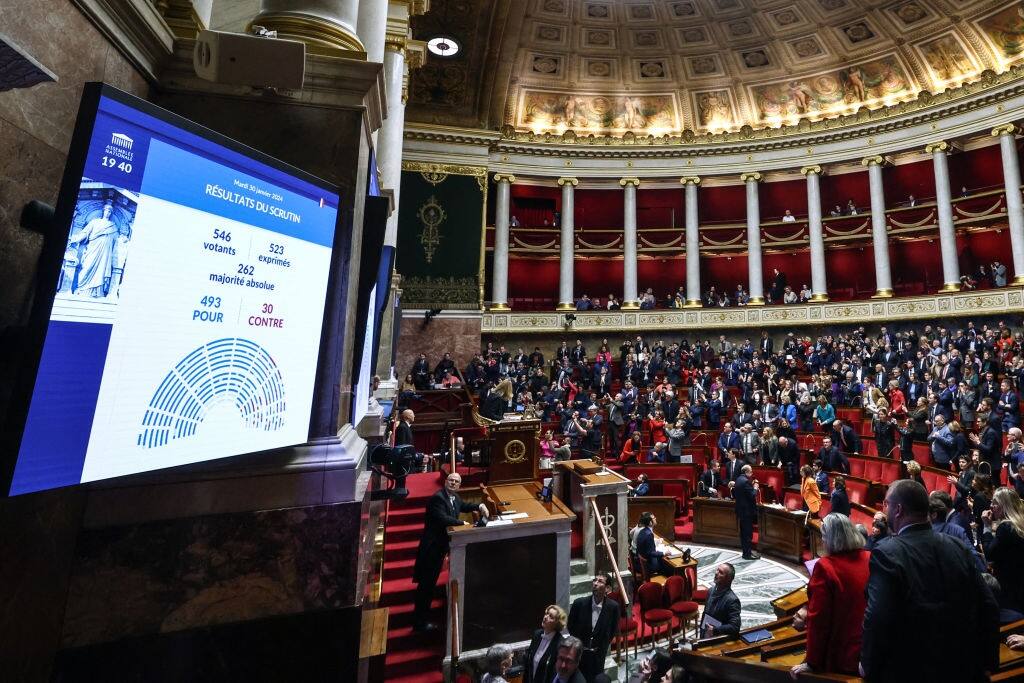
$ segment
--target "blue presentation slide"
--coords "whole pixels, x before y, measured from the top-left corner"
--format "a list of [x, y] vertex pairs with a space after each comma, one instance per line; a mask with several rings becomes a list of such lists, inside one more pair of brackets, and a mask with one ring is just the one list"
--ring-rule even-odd
[[104, 96], [98, 112], [58, 282], [57, 291], [11, 491], [16, 494], [296, 444], [307, 440], [327, 283], [338, 205], [338, 195]]

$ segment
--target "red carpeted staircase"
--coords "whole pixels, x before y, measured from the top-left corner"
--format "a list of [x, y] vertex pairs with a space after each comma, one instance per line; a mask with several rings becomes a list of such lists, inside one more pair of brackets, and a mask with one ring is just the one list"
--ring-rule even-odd
[[442, 681], [441, 665], [444, 646], [444, 608], [446, 604], [444, 586], [447, 579], [447, 571], [442, 572], [432, 605], [431, 621], [442, 627], [437, 631], [425, 634], [413, 633], [414, 585], [412, 578], [419, 539], [422, 534], [427, 500], [440, 486], [439, 474], [434, 473], [408, 476], [407, 484], [410, 494], [405, 500], [390, 503], [385, 538], [381, 604], [389, 608], [389, 617], [384, 679], [389, 682], [429, 683]]

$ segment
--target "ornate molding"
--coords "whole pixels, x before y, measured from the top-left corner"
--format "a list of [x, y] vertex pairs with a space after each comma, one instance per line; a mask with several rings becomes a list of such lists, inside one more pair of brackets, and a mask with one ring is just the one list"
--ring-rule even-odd
[[930, 155], [936, 152], [947, 152], [951, 151], [951, 145], [945, 141], [937, 141], [927, 144], [925, 147], [925, 153]]
[[760, 172], [745, 172], [740, 174], [740, 178], [741, 182], [746, 183], [750, 181], [759, 182], [764, 178]]
[[[705, 330], [709, 328], [734, 328], [876, 323], [881, 319], [889, 321], [916, 320], [969, 315], [975, 316], [1024, 312], [1024, 287], [1011, 287], [998, 290], [899, 298], [887, 298], [837, 303], [819, 303], [799, 305], [718, 309], [696, 309], [641, 311], [578, 312], [569, 333], [633, 332], [638, 329], [654, 332]], [[482, 333], [489, 334], [566, 334], [563, 317], [559, 312], [530, 312], [484, 313], [482, 320]]]
[[997, 137], [1001, 135], [1009, 135], [1014, 136], [1020, 133], [1020, 129], [1015, 123], [1009, 123], [994, 127], [991, 131], [991, 135]]
[[863, 166], [868, 167], [875, 165], [883, 166], [890, 162], [889, 159], [881, 155], [876, 155], [872, 156], [866, 157], [861, 162]]
[[156, 84], [163, 65], [171, 56], [175, 48], [175, 34], [151, 0], [73, 0], [73, 4], [89, 18], [92, 22], [147, 80]]
[[388, 32], [385, 36], [385, 50], [388, 51], [397, 53], [405, 57], [407, 48], [408, 40], [409, 40], [407, 35]]
[[488, 172], [486, 167], [442, 164], [406, 161], [402, 163], [402, 170], [407, 171], [425, 173], [439, 173], [455, 175], [461, 175], [486, 178]]

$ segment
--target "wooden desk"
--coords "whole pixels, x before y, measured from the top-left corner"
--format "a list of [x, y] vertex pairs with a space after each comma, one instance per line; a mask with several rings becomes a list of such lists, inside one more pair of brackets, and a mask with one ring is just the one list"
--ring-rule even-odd
[[646, 496], [642, 497], [627, 498], [628, 516], [628, 526], [631, 530], [637, 523], [642, 512], [650, 512], [655, 515], [657, 522], [653, 528], [657, 535], [670, 541], [675, 541], [674, 521], [676, 506], [676, 499], [671, 496]]
[[780, 619], [794, 614], [801, 608], [806, 605], [808, 600], [807, 587], [804, 586], [771, 601], [771, 604], [776, 615]]
[[[569, 607], [569, 573], [571, 525], [575, 517], [571, 509], [555, 497], [550, 504], [539, 501], [539, 483], [482, 486], [483, 500], [491, 510], [512, 510], [527, 513], [527, 517], [511, 520], [511, 524], [495, 525], [479, 528], [464, 526], [450, 528], [450, 578], [459, 583], [458, 608], [462, 651], [483, 649], [497, 642], [512, 643], [530, 639], [544, 608], [550, 603]], [[446, 629], [446, 654], [451, 649], [449, 625]]]
[[735, 501], [728, 499], [695, 498], [692, 502], [694, 523], [693, 538], [694, 542], [733, 547], [740, 547], [738, 520], [735, 511]]
[[775, 555], [795, 563], [801, 563], [806, 515], [801, 512], [791, 512], [782, 507], [758, 505], [758, 552]]

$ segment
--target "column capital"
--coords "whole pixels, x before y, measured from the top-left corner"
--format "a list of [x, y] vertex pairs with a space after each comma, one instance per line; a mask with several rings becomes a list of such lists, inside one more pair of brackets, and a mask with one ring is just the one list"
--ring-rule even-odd
[[557, 184], [560, 186], [570, 185], [574, 187], [579, 184], [579, 180], [574, 177], [559, 177], [557, 180]]
[[510, 184], [515, 182], [515, 176], [511, 174], [495, 173], [493, 178], [495, 182], [507, 181]]
[[390, 31], [385, 34], [385, 51], [398, 53], [405, 57], [408, 45], [408, 35]]
[[868, 167], [873, 166], [871, 165], [883, 166], [889, 163], [889, 159], [881, 155], [872, 155], [874, 156], [869, 156], [862, 159], [862, 165]]
[[805, 176], [813, 174], [816, 175], [823, 175], [824, 171], [820, 165], [811, 165], [800, 168], [800, 173]]
[[754, 171], [756, 172], [745, 172], [740, 175], [740, 180], [745, 183], [752, 181], [756, 182], [760, 182], [763, 178], [762, 173]]
[[1020, 128], [1015, 123], [1008, 123], [993, 128], [991, 131], [991, 135], [997, 137], [1003, 135], [1008, 135], [1015, 136], [1021, 132]]
[[951, 145], [945, 141], [936, 141], [926, 145], [925, 150], [926, 154], [933, 154], [936, 152], [948, 152], [952, 151]]
[[389, 0], [396, 5], [404, 5], [408, 7], [408, 11], [410, 16], [424, 15], [430, 8], [430, 0]]
[[684, 185], [690, 185], [688, 184], [699, 185], [701, 182], [701, 178], [696, 176], [689, 176], [680, 178], [680, 183]]
[[636, 177], [624, 177], [619, 180], [620, 186], [625, 187], [631, 185], [638, 187], [640, 184], [640, 179]]

